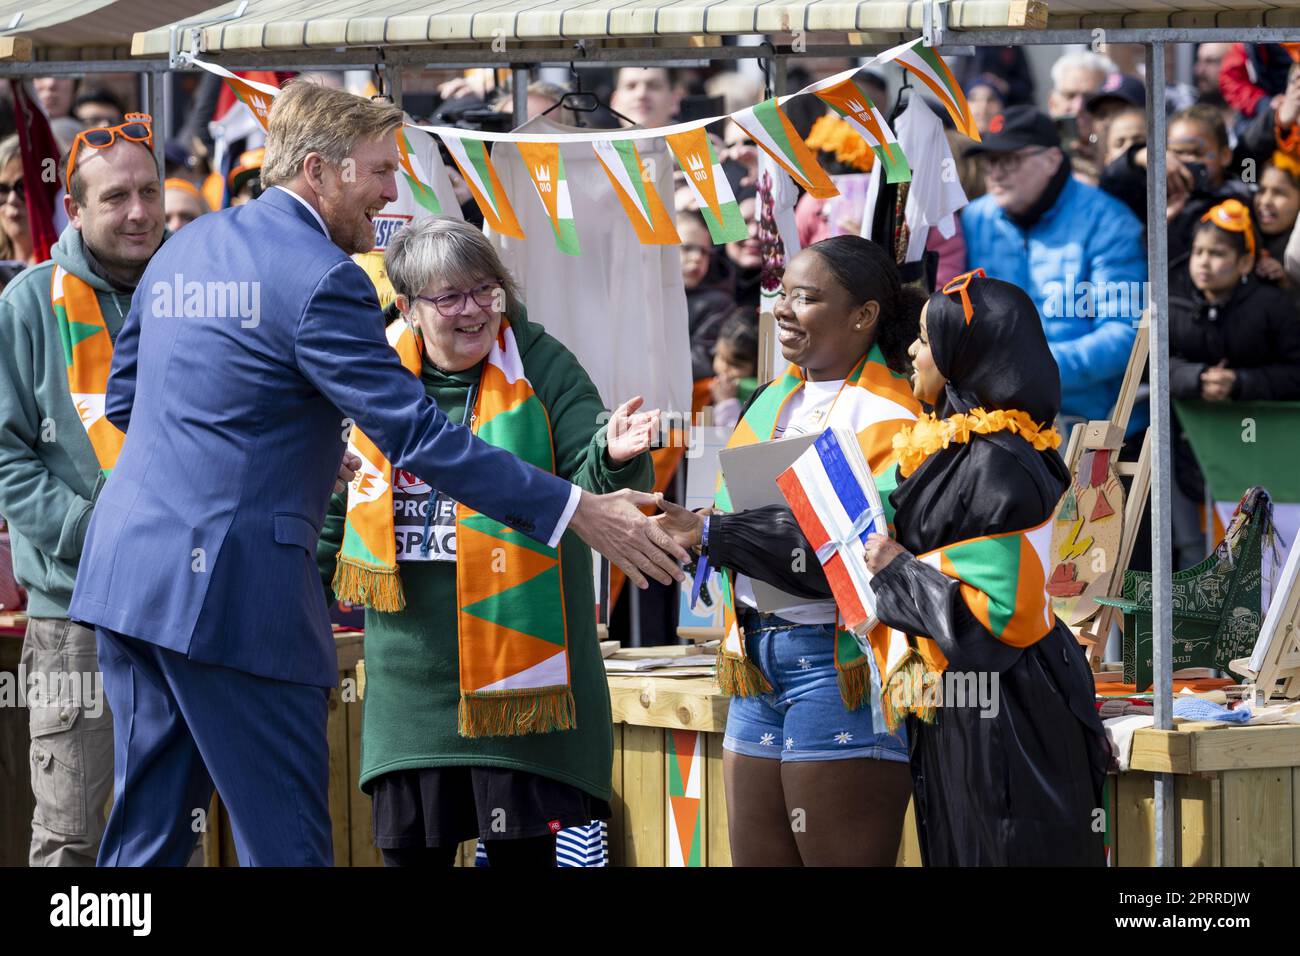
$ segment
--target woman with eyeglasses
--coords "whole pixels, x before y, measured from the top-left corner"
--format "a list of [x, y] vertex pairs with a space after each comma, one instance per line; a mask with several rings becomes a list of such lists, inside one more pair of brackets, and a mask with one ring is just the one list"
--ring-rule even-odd
[[19, 138], [16, 133], [0, 140], [0, 259], [7, 260], [11, 270], [0, 273], [5, 283], [23, 268], [34, 263], [34, 254], [25, 201], [25, 192]]
[[[591, 550], [570, 533], [546, 548], [438, 493], [436, 475], [415, 475], [391, 468], [365, 436], [356, 433], [349, 442], [364, 463], [345, 496], [336, 496], [322, 532], [318, 555], [323, 577], [338, 599], [365, 606], [366, 677], [359, 785], [373, 798], [374, 841], [389, 866], [451, 866], [459, 843], [480, 837], [492, 866], [554, 867], [556, 830], [610, 817], [613, 737], [608, 689], [596, 635]], [[652, 486], [651, 444], [660, 418], [633, 398], [609, 416], [589, 376], [565, 347], [528, 319], [514, 282], [483, 233], [458, 220], [431, 218], [406, 226], [387, 246], [384, 265], [397, 297], [390, 309], [389, 342], [452, 422], [466, 424], [481, 438], [596, 493]]]

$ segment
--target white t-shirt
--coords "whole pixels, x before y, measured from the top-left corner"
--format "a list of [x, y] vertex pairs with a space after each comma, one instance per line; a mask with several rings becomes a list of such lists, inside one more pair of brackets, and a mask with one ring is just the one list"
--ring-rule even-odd
[[[610, 409], [638, 394], [644, 396], [644, 406], [688, 416], [693, 402], [688, 317], [678, 246], [641, 244], [589, 142], [560, 144], [581, 256], [571, 257], [557, 250], [549, 216], [539, 199], [519, 151], [507, 143], [492, 151], [493, 162], [527, 240], [489, 234], [504, 262], [522, 288], [529, 319], [540, 324], [575, 355]], [[669, 212], [673, 207], [673, 161], [663, 138], [640, 140], [636, 146]], [[517, 129], [524, 133], [586, 132], [539, 115]]]
[[[951, 238], [956, 228], [954, 215], [969, 202], [954, 171], [952, 153], [941, 121], [914, 90], [906, 108], [894, 123], [898, 143], [907, 157], [913, 173], [905, 208], [905, 219], [910, 231], [906, 261], [917, 261], [922, 257], [930, 228], [937, 228], [944, 238]], [[874, 210], [879, 188], [882, 183], [882, 164], [878, 163], [873, 167], [866, 209]], [[871, 239], [872, 216], [864, 213], [861, 234]]]
[[[844, 380], [818, 382], [808, 381], [788, 402], [774, 428], [773, 439], [785, 438], [821, 432], [826, 428], [831, 409], [844, 384]], [[802, 624], [823, 624], [836, 622], [837, 612], [835, 601], [828, 601], [799, 605], [770, 612], [788, 620]], [[747, 575], [736, 575], [735, 596], [737, 602], [751, 608], [757, 608], [750, 579]]]

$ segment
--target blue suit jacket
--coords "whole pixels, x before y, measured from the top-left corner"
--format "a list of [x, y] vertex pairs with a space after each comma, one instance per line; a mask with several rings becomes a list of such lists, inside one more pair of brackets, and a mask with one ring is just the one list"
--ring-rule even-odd
[[120, 459], [95, 503], [69, 616], [186, 654], [192, 659], [278, 679], [327, 686], [337, 684], [336, 655], [314, 555], [316, 543], [346, 443], [348, 418], [364, 431], [396, 466], [420, 475], [455, 499], [543, 543], [551, 540], [574, 488], [449, 424], [417, 377], [404, 370], [386, 339], [376, 294], [366, 274], [326, 237], [308, 209], [281, 190], [271, 189], [253, 203], [202, 217], [170, 238], [154, 256], [137, 289], [115, 350], [106, 403], [107, 418], [128, 432]]

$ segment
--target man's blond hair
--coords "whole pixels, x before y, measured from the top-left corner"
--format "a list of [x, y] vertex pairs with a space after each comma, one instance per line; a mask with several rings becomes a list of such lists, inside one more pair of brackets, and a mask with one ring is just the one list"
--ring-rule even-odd
[[377, 138], [398, 128], [403, 121], [403, 114], [399, 107], [298, 79], [286, 85], [274, 101], [269, 117], [261, 179], [264, 188], [287, 183], [297, 176], [307, 155], [315, 151], [332, 164], [339, 165], [352, 153], [359, 140]]

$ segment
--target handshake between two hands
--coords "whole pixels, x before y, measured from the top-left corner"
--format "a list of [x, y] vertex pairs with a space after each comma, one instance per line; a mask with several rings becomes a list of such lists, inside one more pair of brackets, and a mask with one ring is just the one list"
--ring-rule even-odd
[[[693, 560], [689, 552], [700, 547], [705, 516], [713, 510], [690, 511], [666, 499], [662, 495], [625, 489], [603, 495], [584, 491], [569, 525], [578, 536], [617, 565], [639, 589], [650, 587], [647, 575], [662, 584], [685, 580], [681, 566]], [[659, 420], [659, 411], [635, 413], [642, 399], [636, 398], [620, 406], [610, 424], [612, 437], [606, 451], [616, 463], [648, 450]], [[866, 558], [868, 570], [875, 574], [905, 549], [884, 534], [867, 537]], [[361, 466], [361, 460], [349, 451], [343, 455], [333, 492], [342, 492]], [[642, 507], [658, 507], [660, 513], [652, 516], [643, 514]]]
[[[690, 551], [700, 548], [704, 518], [712, 509], [694, 512], [664, 499], [663, 495], [625, 489], [601, 495], [583, 491], [569, 526], [586, 543], [609, 558], [639, 589], [648, 587], [647, 576], [665, 585], [686, 579], [681, 566], [692, 561]], [[660, 426], [660, 410], [640, 412], [640, 395], [620, 405], [610, 418], [606, 434], [606, 455], [615, 466], [651, 449]], [[873, 575], [905, 549], [885, 535], [870, 535], [866, 544], [865, 559]], [[342, 458], [334, 490], [341, 493], [361, 467], [361, 460], [349, 450]], [[650, 517], [639, 509], [656, 506], [661, 512]]]

